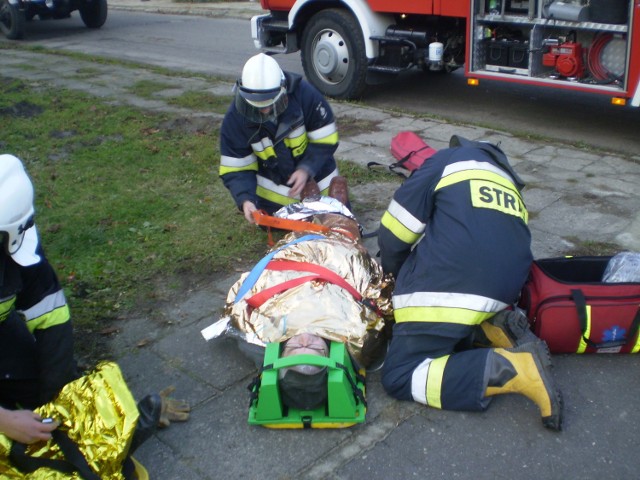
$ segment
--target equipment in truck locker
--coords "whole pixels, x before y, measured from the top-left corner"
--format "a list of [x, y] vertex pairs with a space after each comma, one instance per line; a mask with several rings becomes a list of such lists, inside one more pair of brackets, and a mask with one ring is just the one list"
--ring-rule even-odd
[[450, 72], [463, 67], [471, 85], [476, 85], [483, 78], [495, 81], [520, 82], [547, 88], [559, 88], [610, 96], [613, 104], [623, 105], [629, 100], [632, 106], [640, 106], [640, 54], [637, 43], [640, 24], [640, 0], [450, 0], [446, 2], [418, 2], [410, 0], [261, 0], [263, 7], [271, 10], [271, 14], [252, 18], [252, 32], [257, 45], [272, 52], [289, 53], [300, 51], [305, 74], [316, 87], [326, 95], [336, 98], [356, 98], [364, 93], [366, 86], [383, 82], [385, 78], [416, 67], [426, 71]]
[[581, 44], [576, 42], [574, 33], [574, 40], [561, 43], [551, 44], [548, 42], [556, 42], [558, 39], [547, 39], [545, 43], [549, 47], [549, 51], [543, 54], [542, 60], [543, 66], [553, 67], [560, 76], [568, 78], [582, 78], [584, 75], [584, 70], [583, 49]]

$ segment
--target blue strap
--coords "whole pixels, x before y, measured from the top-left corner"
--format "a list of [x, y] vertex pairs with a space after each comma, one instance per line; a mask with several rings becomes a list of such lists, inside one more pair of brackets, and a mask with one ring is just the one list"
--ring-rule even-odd
[[234, 303], [238, 303], [255, 284], [267, 265], [275, 255], [278, 252], [292, 245], [305, 241], [326, 238], [321, 235], [306, 235], [296, 239], [271, 252], [261, 259], [254, 267], [244, 281], [239, 290], [235, 298]]

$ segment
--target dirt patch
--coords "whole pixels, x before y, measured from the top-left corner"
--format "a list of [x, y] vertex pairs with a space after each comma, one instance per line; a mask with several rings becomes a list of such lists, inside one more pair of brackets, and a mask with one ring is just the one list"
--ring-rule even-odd
[[203, 117], [181, 117], [172, 119], [162, 123], [159, 127], [164, 130], [176, 131], [180, 133], [191, 134], [207, 134], [214, 131], [219, 128], [220, 120], [215, 118], [202, 116]]
[[338, 117], [338, 127], [339, 135], [344, 138], [366, 133], [372, 133], [378, 131], [382, 131], [378, 122], [368, 120], [358, 119], [354, 117], [346, 116]]
[[575, 239], [569, 239], [577, 246], [563, 253], [563, 255], [570, 256], [611, 256], [622, 251], [620, 245], [604, 242], [584, 242], [574, 238]]
[[20, 101], [14, 105], [0, 109], [0, 116], [10, 116], [22, 118], [32, 118], [39, 115], [43, 113], [44, 109], [38, 105], [28, 102], [24, 101]]

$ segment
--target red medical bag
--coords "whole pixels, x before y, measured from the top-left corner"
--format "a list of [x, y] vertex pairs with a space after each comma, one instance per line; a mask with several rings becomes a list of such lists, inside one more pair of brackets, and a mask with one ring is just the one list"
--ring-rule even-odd
[[547, 342], [552, 353], [635, 353], [640, 351], [640, 340], [637, 335], [640, 322], [640, 283], [605, 283], [601, 281], [610, 257], [586, 256], [542, 259], [534, 261], [527, 281], [523, 289], [519, 306], [526, 312], [535, 334]]

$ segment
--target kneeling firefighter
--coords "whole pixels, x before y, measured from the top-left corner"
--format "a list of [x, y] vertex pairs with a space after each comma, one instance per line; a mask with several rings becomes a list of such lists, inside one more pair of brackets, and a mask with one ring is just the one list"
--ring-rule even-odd
[[[527, 211], [520, 192], [524, 185], [499, 147], [483, 142], [475, 142], [454, 136], [448, 149], [441, 150], [427, 161], [400, 186], [383, 216], [378, 239], [383, 270], [396, 278], [393, 300], [395, 323], [382, 378], [386, 391], [395, 398], [414, 401], [445, 410], [480, 411], [486, 409], [494, 395], [516, 393], [526, 396], [539, 406], [544, 427], [560, 431], [562, 422], [562, 399], [550, 372], [550, 355], [546, 344], [529, 332], [526, 317], [506, 310], [516, 302], [528, 274], [532, 259]], [[470, 338], [475, 345], [487, 348], [466, 348]]]
[[[250, 412], [250, 423], [279, 428], [320, 427], [340, 427], [363, 421], [365, 409], [363, 379], [364, 370], [382, 361], [387, 345], [387, 320], [391, 320], [390, 283], [362, 244], [358, 225], [348, 208], [347, 188], [343, 177], [332, 179], [328, 197], [318, 195], [319, 190], [310, 183], [303, 194], [305, 200], [277, 211], [275, 217], [297, 223], [298, 231], [289, 232], [250, 272], [243, 274], [230, 290], [223, 318], [202, 332], [206, 339], [225, 333], [239, 337], [239, 348], [253, 357], [261, 369], [260, 375], [253, 387], [255, 412]], [[334, 412], [349, 411], [352, 416], [355, 408], [339, 404], [355, 400], [354, 405], [362, 412], [358, 418], [348, 418]], [[272, 414], [267, 412], [269, 401], [278, 404]]]

